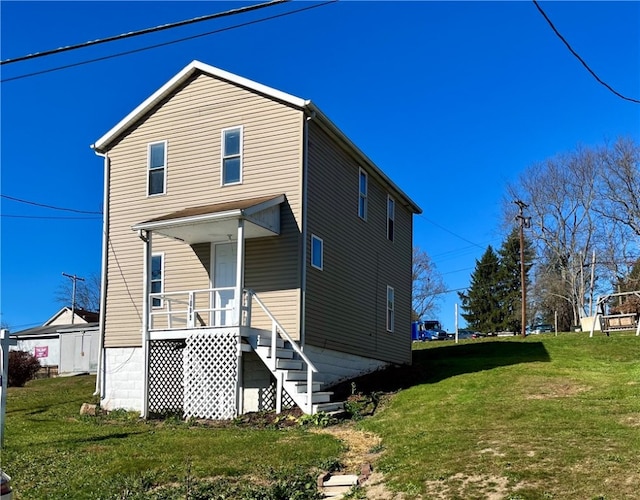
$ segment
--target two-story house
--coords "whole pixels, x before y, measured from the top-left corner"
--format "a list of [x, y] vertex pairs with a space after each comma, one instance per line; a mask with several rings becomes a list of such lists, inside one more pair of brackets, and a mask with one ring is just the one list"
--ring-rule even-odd
[[312, 103], [194, 60], [91, 146], [104, 160], [105, 184], [101, 331], [102, 354], [97, 385], [103, 407], [136, 409], [144, 415], [173, 411], [202, 418], [229, 418], [244, 412], [298, 405], [307, 413], [330, 408], [328, 386], [384, 366], [411, 363], [411, 294], [412, 216], [421, 210]]

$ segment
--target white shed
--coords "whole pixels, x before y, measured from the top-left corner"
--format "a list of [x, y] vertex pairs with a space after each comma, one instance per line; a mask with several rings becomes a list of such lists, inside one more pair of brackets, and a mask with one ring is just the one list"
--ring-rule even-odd
[[[11, 347], [11, 350], [19, 350], [28, 352], [35, 356], [43, 367], [58, 368], [58, 374], [67, 374], [85, 372], [96, 373], [99, 354], [99, 322], [88, 322], [85, 318], [75, 315], [73, 323], [60, 324], [60, 321], [63, 317], [68, 320], [72, 318], [64, 316], [68, 308], [64, 308], [42, 326], [11, 333], [10, 337], [17, 341], [16, 345]], [[87, 319], [92, 319], [88, 314]]]

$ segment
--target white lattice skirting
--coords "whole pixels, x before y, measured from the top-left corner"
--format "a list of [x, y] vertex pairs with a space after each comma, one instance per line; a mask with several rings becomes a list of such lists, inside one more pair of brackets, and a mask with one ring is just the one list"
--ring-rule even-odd
[[237, 404], [239, 375], [239, 339], [236, 331], [216, 331], [215, 335], [209, 332], [195, 333], [186, 340], [186, 346], [184, 350], [184, 413], [186, 418], [229, 419], [234, 418], [237, 414]]

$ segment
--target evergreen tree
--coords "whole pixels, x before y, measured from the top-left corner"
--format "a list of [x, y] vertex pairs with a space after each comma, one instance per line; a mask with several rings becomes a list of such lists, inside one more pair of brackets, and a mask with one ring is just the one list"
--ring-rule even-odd
[[476, 261], [476, 267], [471, 276], [471, 283], [466, 293], [459, 292], [459, 296], [462, 302], [463, 316], [470, 328], [484, 332], [492, 332], [498, 330], [502, 322], [502, 314], [497, 292], [499, 288], [499, 259], [492, 247], [488, 246], [480, 261]]

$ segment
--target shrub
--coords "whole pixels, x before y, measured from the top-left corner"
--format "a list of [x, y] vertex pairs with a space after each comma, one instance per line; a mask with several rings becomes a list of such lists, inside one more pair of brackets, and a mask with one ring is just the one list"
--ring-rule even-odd
[[26, 351], [9, 351], [8, 376], [8, 386], [19, 387], [23, 387], [28, 381], [33, 379], [41, 366], [39, 361], [34, 356], [27, 352]]

